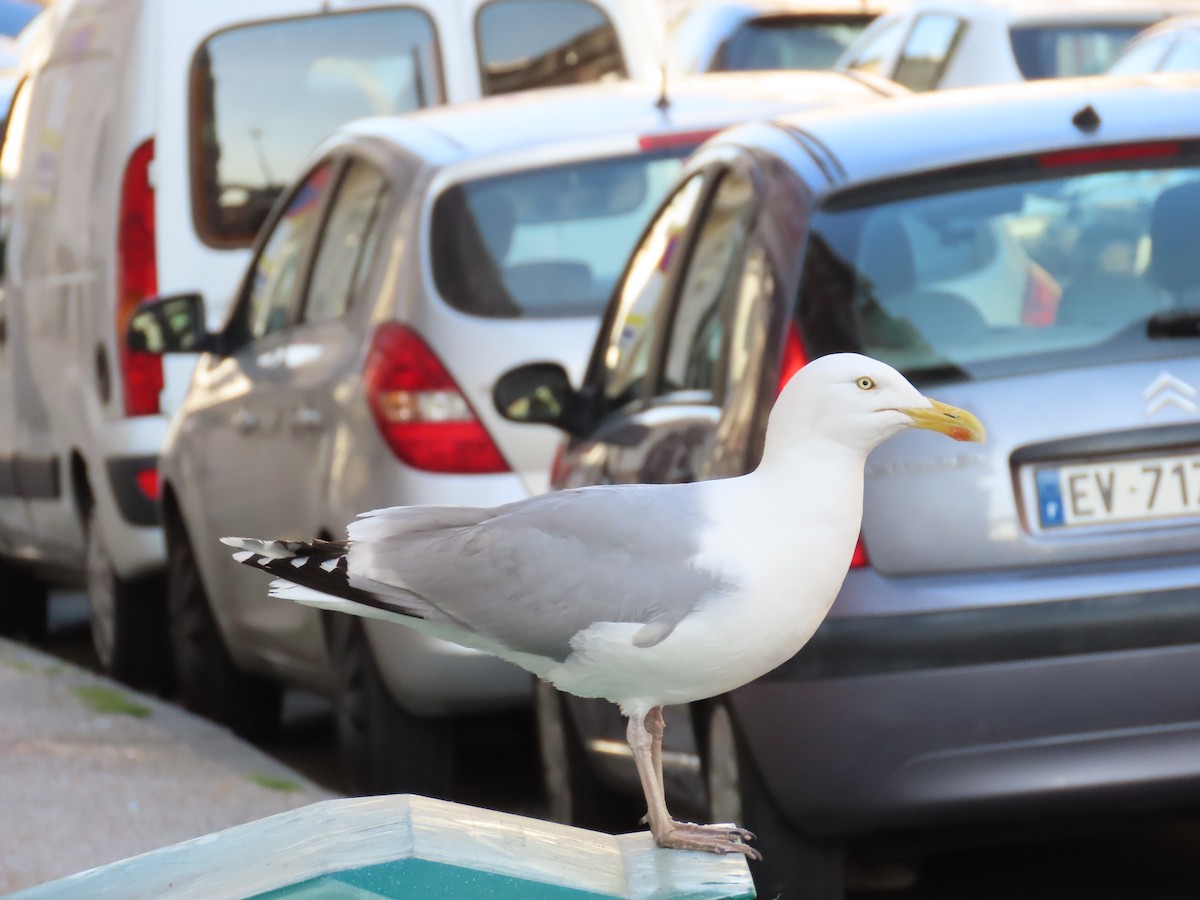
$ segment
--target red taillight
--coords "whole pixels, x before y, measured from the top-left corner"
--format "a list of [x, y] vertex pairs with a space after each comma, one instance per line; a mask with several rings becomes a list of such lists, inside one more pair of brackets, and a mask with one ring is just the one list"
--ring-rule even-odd
[[160, 488], [159, 474], [157, 467], [138, 470], [135, 476], [135, 481], [139, 489], [146, 498], [155, 501], [159, 500]]
[[364, 380], [369, 405], [382, 436], [398, 458], [412, 468], [443, 473], [482, 474], [509, 471], [509, 466], [456, 383], [433, 352], [415, 332], [397, 323], [384, 323], [375, 330], [364, 371]]
[[130, 156], [123, 176], [117, 232], [117, 298], [116, 321], [120, 374], [123, 390], [125, 415], [130, 416], [152, 415], [160, 412], [159, 397], [163, 387], [162, 358], [157, 355], [130, 351], [125, 344], [126, 325], [139, 303], [157, 293], [157, 273], [155, 239], [155, 200], [150, 178], [150, 168], [154, 158], [154, 140], [150, 139], [138, 146]]
[[863, 567], [869, 565], [869, 560], [861, 535], [855, 546], [850, 564], [851, 569]]
[[638, 141], [639, 149], [644, 152], [685, 147], [695, 147], [717, 133], [721, 129], [706, 129], [692, 131], [654, 134], [641, 136]]
[[1031, 264], [1026, 284], [1022, 315], [1022, 323], [1028, 326], [1039, 327], [1054, 324], [1062, 291], [1055, 279], [1043, 268], [1036, 264]]
[[1181, 149], [1180, 143], [1175, 141], [1141, 143], [1092, 147], [1060, 151], [1044, 154], [1037, 158], [1038, 165], [1043, 168], [1074, 166], [1082, 166], [1101, 163], [1134, 161], [1148, 159], [1156, 159], [1178, 155]]
[[798, 326], [794, 320], [788, 327], [786, 336], [776, 395], [781, 391], [794, 374], [800, 370], [809, 361], [802, 342]]

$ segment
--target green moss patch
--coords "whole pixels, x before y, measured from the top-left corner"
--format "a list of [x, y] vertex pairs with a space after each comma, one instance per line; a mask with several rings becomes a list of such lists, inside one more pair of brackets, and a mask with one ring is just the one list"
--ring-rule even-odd
[[95, 712], [103, 714], [119, 714], [142, 718], [149, 716], [151, 712], [149, 708], [135, 702], [119, 691], [103, 686], [86, 686], [75, 688], [73, 692]]

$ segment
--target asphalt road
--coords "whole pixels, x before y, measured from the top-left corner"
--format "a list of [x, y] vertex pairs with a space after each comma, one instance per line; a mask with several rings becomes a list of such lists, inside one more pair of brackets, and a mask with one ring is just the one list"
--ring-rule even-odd
[[[1044, 822], [984, 833], [967, 829], [939, 838], [951, 845], [925, 857], [913, 885], [897, 887], [908, 873], [883, 870], [875, 880], [876, 889], [891, 882], [891, 890], [855, 890], [850, 900], [1181, 900], [1200, 898], [1200, 810], [1169, 815], [1103, 816], [1067, 823]], [[535, 816], [544, 815], [545, 807], [538, 772], [537, 752], [531, 721], [515, 719], [511, 728], [485, 730], [459, 757], [460, 795], [453, 798], [474, 805]], [[322, 698], [295, 691], [288, 695], [280, 736], [258, 747], [330, 791], [343, 792], [329, 707]], [[88, 633], [86, 598], [78, 594], [56, 594], [52, 601], [50, 641], [41, 649], [93, 670], [97, 668]]]

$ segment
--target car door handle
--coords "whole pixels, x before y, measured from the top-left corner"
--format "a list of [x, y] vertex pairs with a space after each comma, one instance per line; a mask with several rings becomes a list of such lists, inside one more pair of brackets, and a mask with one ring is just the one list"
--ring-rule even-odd
[[291, 421], [294, 428], [298, 430], [319, 430], [323, 423], [323, 417], [319, 409], [312, 407], [302, 407], [293, 411]]
[[260, 425], [260, 420], [258, 416], [249, 410], [244, 409], [240, 409], [233, 413], [230, 420], [233, 427], [239, 432], [244, 434], [252, 432], [258, 429]]

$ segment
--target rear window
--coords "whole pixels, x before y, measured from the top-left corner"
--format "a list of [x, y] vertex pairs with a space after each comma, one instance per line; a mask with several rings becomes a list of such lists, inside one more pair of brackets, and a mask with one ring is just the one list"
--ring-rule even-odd
[[1023, 178], [950, 191], [927, 188], [902, 199], [818, 212], [814, 217], [800, 306], [801, 326], [814, 351], [856, 350], [886, 361], [919, 380], [987, 377], [1196, 352], [1184, 335], [1150, 337], [1151, 324], [1186, 310], [1200, 313], [1200, 267], [1194, 263], [1200, 241], [1200, 165], [1056, 175], [1053, 168], [1034, 171]]
[[358, 117], [407, 112], [444, 101], [434, 26], [424, 12], [400, 7], [275, 21], [238, 27], [213, 36], [198, 49], [191, 69], [191, 177], [194, 220], [200, 237], [213, 246], [249, 246], [274, 202], [318, 142], [342, 124]]
[[873, 17], [866, 15], [834, 15], [822, 16], [809, 15], [805, 16], [763, 16], [745, 22], [723, 44], [712, 64], [715, 71], [730, 71], [784, 69], [822, 69], [831, 67], [843, 52], [864, 29]]
[[627, 71], [616, 32], [605, 12], [587, 0], [493, 0], [478, 11], [476, 25], [483, 94], [491, 95], [542, 87], [590, 82], [626, 76]]
[[672, 182], [690, 146], [665, 151], [559, 165], [471, 181], [447, 189], [436, 200], [432, 215], [430, 242], [434, 280], [440, 295], [454, 308], [478, 316], [545, 318], [600, 315], [635, 243]]
[[1140, 31], [1142, 26], [1119, 24], [1089, 24], [1066, 26], [1016, 26], [1009, 31], [1016, 64], [1025, 80], [1097, 75], [1106, 71], [1115, 60], [1126, 43]]

